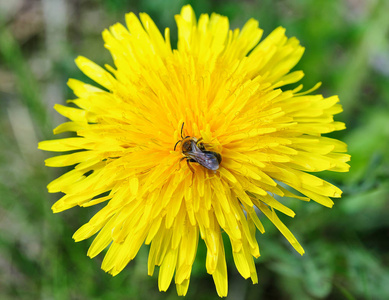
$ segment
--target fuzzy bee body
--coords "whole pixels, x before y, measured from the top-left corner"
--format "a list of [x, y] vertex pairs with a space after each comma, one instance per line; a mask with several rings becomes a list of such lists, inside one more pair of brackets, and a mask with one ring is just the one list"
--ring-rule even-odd
[[[184, 151], [184, 145], [182, 148], [182, 152], [185, 157], [188, 158], [190, 162], [196, 162], [200, 164], [202, 166], [210, 170], [217, 170], [221, 161], [221, 155], [218, 153], [211, 151], [204, 150], [199, 147], [198, 143], [195, 138], [191, 138], [191, 139], [185, 142], [186, 143], [190, 143], [190, 150], [188, 151]], [[185, 148], [189, 148], [188, 146]]]
[[209, 151], [205, 149], [204, 143], [201, 142], [202, 138], [198, 139], [194, 137], [187, 136], [183, 137], [182, 133], [184, 124], [184, 122], [181, 129], [181, 137], [182, 139], [177, 142], [174, 148], [175, 151], [178, 143], [181, 143], [181, 151], [184, 156], [181, 160], [186, 159], [189, 167], [193, 173], [194, 172], [193, 168], [189, 164], [189, 162], [195, 162], [206, 168], [210, 170], [216, 171], [218, 169], [222, 159], [220, 154], [213, 151]]

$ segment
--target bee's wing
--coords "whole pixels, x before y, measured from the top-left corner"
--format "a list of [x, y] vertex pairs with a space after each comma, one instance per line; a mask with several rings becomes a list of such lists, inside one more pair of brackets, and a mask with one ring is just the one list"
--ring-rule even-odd
[[199, 163], [201, 165], [208, 169], [213, 170], [217, 170], [219, 167], [219, 163], [216, 157], [213, 153], [209, 152], [207, 152], [201, 151], [195, 144], [193, 145], [192, 146], [192, 151], [186, 153], [187, 157], [188, 157]]

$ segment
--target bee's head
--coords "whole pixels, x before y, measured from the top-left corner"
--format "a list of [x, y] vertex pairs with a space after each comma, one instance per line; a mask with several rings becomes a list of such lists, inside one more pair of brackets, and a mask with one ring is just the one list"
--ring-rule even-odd
[[193, 142], [191, 138], [190, 137], [186, 137], [186, 138], [182, 140], [181, 145], [182, 151], [183, 153], [187, 152], [192, 151], [192, 142]]

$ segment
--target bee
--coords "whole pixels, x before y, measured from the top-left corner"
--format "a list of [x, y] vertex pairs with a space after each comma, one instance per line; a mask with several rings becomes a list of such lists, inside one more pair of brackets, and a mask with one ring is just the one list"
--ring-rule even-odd
[[183, 132], [184, 122], [181, 128], [181, 140], [177, 141], [174, 147], [174, 151], [176, 151], [177, 144], [181, 143], [181, 150], [184, 157], [180, 158], [180, 162], [185, 159], [186, 159], [189, 168], [194, 174], [194, 170], [189, 163], [191, 162], [195, 162], [208, 169], [215, 171], [219, 168], [219, 164], [221, 163], [222, 159], [220, 154], [216, 152], [206, 150], [204, 143], [202, 142], [202, 138], [198, 139], [197, 138], [188, 136], [184, 137]]

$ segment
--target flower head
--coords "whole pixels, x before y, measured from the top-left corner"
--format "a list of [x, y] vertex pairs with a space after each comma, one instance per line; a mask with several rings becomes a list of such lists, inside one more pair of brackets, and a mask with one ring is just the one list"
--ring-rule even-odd
[[277, 216], [276, 211], [292, 217], [296, 214], [276, 199], [285, 196], [307, 201], [311, 199], [327, 207], [334, 205], [330, 197], [340, 197], [342, 190], [310, 173], [326, 170], [348, 172], [346, 144], [321, 135], [344, 128], [344, 124], [333, 120], [333, 115], [342, 112], [337, 96], [326, 98], [299, 92], [303, 86], [291, 89], [283, 87], [297, 82], [304, 76], [302, 71], [290, 71], [302, 56], [304, 49], [296, 38], [286, 38], [284, 28], [278, 28], [260, 42], [262, 32], [256, 20], [250, 19], [242, 29], [230, 30], [228, 19], [217, 14], [201, 15], [197, 22], [191, 6], [184, 6], [176, 19], [178, 27], [178, 49], [171, 49], [169, 29], [162, 36], [148, 14], [140, 14], [139, 20], [132, 12], [126, 15], [127, 28], [117, 23], [103, 33], [106, 48], [111, 52], [115, 66], [103, 69], [84, 57], [78, 57], [75, 64], [101, 87], [96, 87], [70, 78], [68, 84], [78, 98], [70, 101], [75, 107], [56, 105], [55, 109], [70, 120], [54, 129], [54, 133], [75, 132], [78, 136], [39, 143], [39, 149], [71, 153], [46, 159], [46, 165], [52, 167], [75, 166], [71, 170], [49, 184], [49, 192], [61, 192], [65, 194], [52, 208], [56, 213], [77, 205], [86, 207], [105, 202], [105, 206], [73, 235], [78, 242], [97, 234], [88, 252], [91, 258], [108, 248], [101, 268], [115, 276], [133, 259], [143, 244], [149, 245], [148, 273], [152, 276], [155, 266], [159, 266], [159, 289], [165, 291], [174, 277], [179, 295], [186, 295], [192, 266], [195, 259], [199, 236], [204, 240], [207, 248], [206, 269], [212, 275], [219, 295], [226, 296], [228, 287], [226, 262], [222, 234], [227, 235], [231, 242], [234, 261], [240, 274], [256, 283], [257, 276], [253, 258], [260, 255], [255, 233], [265, 231], [260, 219], [267, 216], [301, 255], [304, 251], [297, 240]]

